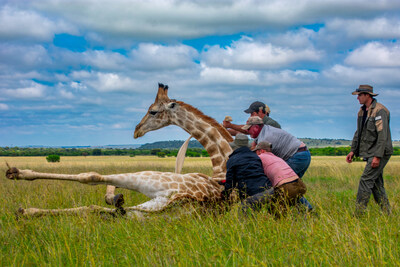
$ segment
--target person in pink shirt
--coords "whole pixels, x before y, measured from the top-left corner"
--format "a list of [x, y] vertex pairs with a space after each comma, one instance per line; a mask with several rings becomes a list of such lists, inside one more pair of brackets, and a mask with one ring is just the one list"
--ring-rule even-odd
[[264, 172], [268, 178], [270, 180], [275, 191], [275, 195], [277, 196], [277, 201], [283, 210], [284, 212], [284, 207], [287, 205], [291, 206], [296, 204], [301, 197], [306, 193], [306, 186], [304, 183], [288, 164], [281, 158], [274, 155], [271, 151], [272, 145], [268, 142], [259, 142], [255, 148], [253, 149], [257, 154], [260, 158], [263, 164]]

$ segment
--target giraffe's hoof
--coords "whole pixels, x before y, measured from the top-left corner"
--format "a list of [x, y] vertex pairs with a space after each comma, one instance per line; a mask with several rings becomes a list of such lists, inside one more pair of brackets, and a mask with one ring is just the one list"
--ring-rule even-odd
[[15, 216], [18, 221], [20, 219], [24, 216], [25, 212], [25, 208], [24, 210], [21, 206], [15, 213]]
[[113, 203], [116, 208], [122, 208], [122, 207], [124, 203], [124, 199], [123, 194], [118, 194], [114, 196]]
[[117, 207], [116, 212], [117, 214], [122, 216], [126, 215], [127, 212], [126, 211], [123, 207]]
[[6, 178], [11, 179], [18, 179], [19, 174], [19, 170], [17, 168], [13, 167], [11, 168], [9, 168], [6, 172]]

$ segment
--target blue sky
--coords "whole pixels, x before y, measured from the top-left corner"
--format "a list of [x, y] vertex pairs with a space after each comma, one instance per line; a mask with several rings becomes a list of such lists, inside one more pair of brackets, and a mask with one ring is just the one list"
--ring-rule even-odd
[[23, 1], [0, 1], [0, 146], [17, 146], [34, 145], [57, 146], [123, 144], [140, 144], [164, 140], [184, 140], [189, 135], [174, 125], [148, 134], [137, 140], [132, 139], [134, 128], [154, 101], [158, 82], [169, 84], [169, 97], [191, 104], [221, 122], [226, 115], [231, 115], [236, 123], [244, 123], [248, 116], [243, 112], [253, 101], [261, 100], [271, 107], [271, 117], [277, 120], [284, 129], [299, 137], [351, 139], [355, 131], [358, 102], [351, 92], [361, 84], [371, 84], [379, 95], [377, 99], [391, 110], [392, 139], [400, 139], [400, 1], [396, 0], [357, 1], [341, 0], [279, 0], [263, 1], [255, 0], [189, 1], [169, 0], [129, 1], [77, 0], [65, 1], [57, 0]]

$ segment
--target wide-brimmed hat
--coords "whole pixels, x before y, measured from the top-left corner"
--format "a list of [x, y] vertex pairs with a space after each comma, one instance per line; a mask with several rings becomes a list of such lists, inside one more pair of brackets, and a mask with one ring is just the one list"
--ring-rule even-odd
[[256, 147], [251, 150], [254, 151], [262, 149], [266, 151], [270, 152], [272, 148], [272, 144], [268, 142], [264, 141], [263, 142], [259, 142], [256, 146]]
[[362, 93], [366, 93], [371, 95], [372, 96], [377, 96], [378, 94], [373, 93], [373, 87], [369, 85], [360, 85], [358, 89], [356, 89], [353, 93], [352, 91], [352, 95], [357, 95]]
[[258, 116], [253, 116], [251, 117], [247, 120], [246, 125], [245, 125], [241, 128], [244, 130], [248, 130], [251, 126], [256, 125], [264, 124], [263, 119], [262, 119]]
[[229, 143], [232, 148], [234, 150], [240, 147], [245, 147], [243, 146], [249, 147], [249, 139], [247, 135], [240, 133], [236, 135], [234, 141]]
[[248, 109], [244, 110], [245, 113], [249, 113], [256, 112], [258, 113], [261, 109], [265, 108], [266, 105], [262, 102], [258, 101], [253, 102], [251, 105], [250, 105]]

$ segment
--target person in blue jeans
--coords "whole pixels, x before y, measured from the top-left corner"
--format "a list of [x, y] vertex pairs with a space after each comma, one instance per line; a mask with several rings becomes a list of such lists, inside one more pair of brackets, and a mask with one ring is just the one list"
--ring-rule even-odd
[[[272, 144], [271, 151], [272, 153], [286, 161], [286, 162], [301, 179], [303, 177], [311, 162], [311, 155], [305, 144], [289, 133], [281, 129], [273, 127], [269, 125], [265, 125], [260, 117], [256, 116], [253, 116], [248, 119], [245, 126], [242, 127], [243, 130], [247, 130], [249, 134], [254, 140], [252, 147], [253, 148], [260, 142], [268, 142]], [[309, 211], [313, 210], [312, 206], [303, 196], [300, 201], [306, 208]]]

